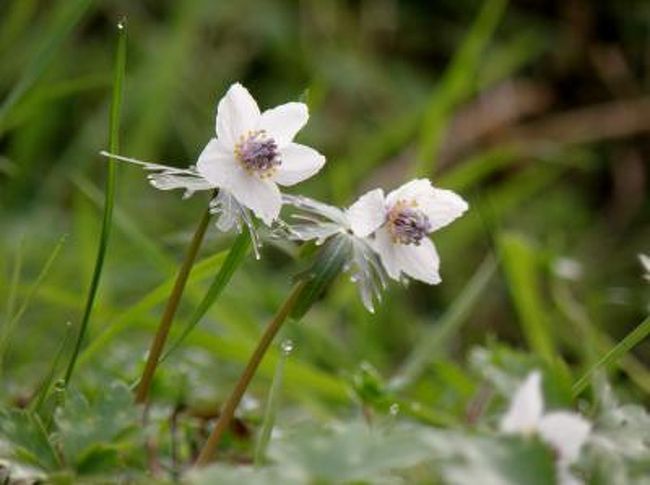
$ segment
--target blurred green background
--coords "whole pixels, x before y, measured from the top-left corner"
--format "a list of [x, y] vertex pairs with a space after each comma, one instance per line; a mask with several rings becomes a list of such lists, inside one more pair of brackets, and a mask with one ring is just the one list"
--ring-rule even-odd
[[[531, 358], [552, 364], [559, 356], [575, 378], [647, 316], [649, 295], [636, 254], [650, 251], [648, 168], [650, 117], [650, 3], [639, 0], [490, 0], [238, 1], [2, 0], [0, 22], [0, 291], [5, 326], [22, 304], [25, 310], [7, 340], [0, 383], [3, 400], [19, 403], [35, 392], [66, 332], [67, 321], [77, 328], [94, 263], [99, 234], [106, 163], [97, 153], [107, 146], [108, 117], [117, 21], [123, 14], [128, 20], [128, 60], [121, 134], [123, 155], [180, 166], [192, 163], [213, 133], [216, 103], [232, 82], [242, 81], [265, 108], [294, 99], [306, 99], [312, 116], [299, 138], [329, 157], [324, 171], [293, 191], [344, 206], [369, 187], [393, 188], [417, 174], [464, 195], [472, 210], [459, 221], [432, 236], [442, 257], [442, 285], [392, 285], [376, 316], [364, 311], [353, 285], [342, 277], [303, 321], [284, 330], [296, 347], [286, 367], [287, 396], [316, 416], [350, 404], [350, 389], [357, 388], [356, 399], [373, 399], [357, 387], [365, 379], [392, 382], [402, 395], [444, 415], [461, 415], [481, 384], [466, 364], [471, 347], [497, 341], [530, 351]], [[183, 202], [180, 194], [155, 191], [139, 167], [120, 165], [114, 229], [87, 346], [76, 377], [86, 387], [118, 377], [131, 383], [137, 376], [180, 258], [207, 201], [205, 193]], [[175, 354], [155, 381], [154, 396], [159, 402], [179, 402], [199, 408], [216, 406], [230, 389], [264, 323], [281, 303], [302, 263], [296, 263], [297, 247], [269, 239], [258, 263], [251, 256], [181, 352]], [[177, 329], [203, 294], [233, 237], [211, 228], [177, 320]], [[619, 391], [648, 402], [650, 343], [644, 342], [611, 371]], [[277, 349], [254, 384], [261, 398], [273, 373]], [[68, 237], [41, 282], [37, 277], [63, 234]]]

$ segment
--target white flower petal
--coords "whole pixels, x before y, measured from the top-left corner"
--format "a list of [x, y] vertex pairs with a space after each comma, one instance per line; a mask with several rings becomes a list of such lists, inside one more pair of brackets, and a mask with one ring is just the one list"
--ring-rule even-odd
[[322, 168], [325, 163], [325, 157], [315, 150], [309, 147], [299, 144], [291, 143], [280, 149], [281, 163], [273, 177], [274, 181], [282, 185], [288, 186], [293, 185], [309, 178], [316, 174]]
[[440, 189], [434, 188], [433, 197], [424, 199], [421, 204], [422, 210], [427, 216], [431, 225], [431, 230], [434, 231], [446, 226], [459, 217], [468, 210], [468, 204], [461, 196], [450, 190]]
[[399, 280], [401, 272], [420, 281], [430, 284], [436, 284], [440, 282], [439, 269], [439, 257], [433, 243], [427, 238], [423, 239], [419, 245], [394, 244], [391, 236], [386, 228], [381, 228], [375, 232], [375, 238], [373, 242], [373, 247], [378, 254], [387, 273], [392, 279]]
[[265, 130], [269, 136], [274, 139], [279, 148], [281, 148], [291, 143], [293, 139], [301, 128], [307, 123], [309, 116], [307, 107], [304, 103], [290, 102], [265, 111], [261, 116], [257, 129]]
[[573, 462], [578, 458], [580, 451], [590, 432], [591, 428], [591, 424], [585, 419], [577, 413], [559, 411], [548, 413], [542, 417], [538, 427], [538, 431], [542, 439], [554, 448], [558, 454], [560, 461], [564, 462], [568, 464]]
[[383, 266], [390, 278], [399, 281], [400, 275], [400, 269], [395, 251], [395, 245], [392, 241], [391, 235], [385, 227], [376, 230], [374, 239], [371, 242], [372, 248], [376, 251], [380, 258]]
[[387, 197], [387, 204], [389, 207], [401, 200], [411, 201], [415, 201], [420, 209], [425, 213], [431, 224], [431, 230], [434, 231], [446, 226], [459, 217], [468, 209], [468, 205], [465, 200], [453, 191], [435, 188], [428, 179], [415, 179], [405, 184], [391, 193]]
[[213, 138], [208, 143], [200, 155], [197, 164], [197, 171], [206, 179], [211, 183], [218, 187], [227, 187], [231, 185], [231, 179], [235, 176], [237, 172], [243, 171], [240, 165], [235, 158], [233, 153], [227, 151], [220, 140]]
[[379, 228], [386, 221], [386, 212], [385, 207], [384, 194], [382, 189], [375, 189], [363, 195], [347, 209], [346, 214], [352, 231], [358, 237], [366, 237]]
[[433, 187], [429, 179], [415, 179], [406, 183], [389, 193], [386, 198], [386, 202], [388, 206], [392, 206], [401, 200], [407, 200], [409, 201], [414, 200], [418, 201], [431, 196], [433, 192]]
[[557, 481], [558, 485], [584, 485], [584, 481], [574, 476], [571, 471], [568, 465], [558, 464], [556, 468]]
[[263, 180], [256, 176], [246, 173], [242, 168], [232, 174], [234, 175], [228, 180], [229, 185], [225, 187], [237, 200], [241, 204], [248, 208], [269, 227], [279, 215], [282, 204], [282, 196], [276, 184], [267, 179]]
[[437, 251], [431, 240], [425, 237], [421, 241], [419, 245], [413, 245], [395, 244], [395, 253], [397, 260], [402, 272], [415, 279], [431, 285], [440, 283], [439, 267], [440, 261]]
[[259, 122], [260, 116], [260, 111], [256, 102], [247, 89], [237, 82], [231, 86], [226, 94], [219, 102], [216, 118], [216, 130], [217, 136], [224, 145], [229, 148], [233, 148], [239, 137], [245, 134], [250, 130], [254, 130]]
[[512, 400], [509, 408], [506, 414], [502, 418], [500, 426], [502, 431], [508, 433], [520, 433], [527, 434], [535, 432], [538, 428], [539, 423], [542, 417], [543, 409], [543, 401], [541, 387], [541, 375], [539, 371], [534, 371], [528, 376], [524, 382], [517, 390]]

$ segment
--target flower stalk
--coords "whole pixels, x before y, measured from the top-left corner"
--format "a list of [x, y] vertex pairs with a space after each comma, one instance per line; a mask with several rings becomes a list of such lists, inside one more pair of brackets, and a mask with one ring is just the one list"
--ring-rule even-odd
[[234, 389], [224, 405], [219, 418], [207, 441], [195, 462], [195, 466], [205, 466], [213, 457], [223, 434], [229, 427], [235, 412], [241, 400], [273, 340], [288, 317], [296, 321], [301, 319], [343, 269], [351, 251], [350, 243], [347, 238], [332, 238], [323, 245], [318, 252], [312, 265], [305, 271], [297, 276], [297, 282], [289, 295], [274, 317], [268, 324], [261, 337], [248, 363]]
[[245, 369], [230, 396], [224, 405], [219, 418], [206, 443], [202, 449], [196, 461], [196, 466], [204, 466], [208, 464], [214, 455], [223, 434], [229, 427], [235, 412], [243, 396], [273, 340], [286, 320], [292, 313], [301, 296], [308, 281], [302, 280], [295, 284], [287, 299], [267, 326], [258, 343]]
[[150, 348], [143, 373], [136, 390], [135, 402], [140, 405], [147, 402], [152, 381], [163, 350], [170, 331], [173, 320], [190, 273], [206, 232], [211, 215], [209, 208], [206, 208], [197, 227], [177, 275], [172, 292], [168, 300], [157, 331]]

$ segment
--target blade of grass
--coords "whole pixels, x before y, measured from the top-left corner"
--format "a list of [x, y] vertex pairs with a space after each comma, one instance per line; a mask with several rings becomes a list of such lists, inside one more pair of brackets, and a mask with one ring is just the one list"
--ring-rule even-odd
[[470, 158], [459, 164], [452, 169], [441, 174], [438, 180], [438, 184], [442, 187], [450, 188], [457, 191], [466, 189], [477, 184], [482, 180], [493, 173], [518, 161], [519, 157], [518, 153], [514, 150], [507, 147], [498, 147], [494, 149], [488, 150]]
[[0, 106], [0, 133], [4, 132], [4, 121], [18, 101], [20, 101], [38, 80], [52, 60], [56, 51], [60, 48], [66, 38], [91, 4], [91, 0], [73, 0], [59, 4], [60, 8], [53, 16], [52, 24], [39, 43], [38, 50], [28, 63], [21, 77]]
[[65, 349], [72, 335], [72, 325], [70, 321], [66, 325], [66, 330], [52, 361], [50, 365], [50, 369], [40, 385], [35, 397], [30, 405], [30, 411], [33, 413], [39, 413], [52, 386], [53, 380], [57, 374], [57, 370]]
[[8, 342], [15, 327], [28, 307], [50, 270], [60, 251], [67, 237], [63, 235], [53, 249], [33, 284], [30, 288], [17, 312], [12, 317], [3, 328], [0, 340], [0, 375], [2, 374], [4, 357], [7, 347]]
[[[95, 357], [119, 334], [134, 325], [155, 306], [165, 301], [173, 287], [175, 275], [166, 280], [148, 293], [122, 313], [112, 322], [103, 328], [93, 339], [83, 351], [79, 359], [79, 366], [85, 365]], [[189, 278], [188, 285], [192, 285], [212, 274], [223, 262], [226, 256], [225, 250], [206, 258], [195, 265]]]
[[575, 382], [572, 389], [574, 397], [578, 395], [587, 388], [594, 374], [602, 369], [606, 369], [628, 353], [634, 347], [650, 335], [650, 316], [648, 316], [632, 331], [604, 355], [582, 376]]
[[23, 240], [21, 239], [18, 244], [11, 277], [9, 289], [7, 295], [7, 301], [5, 311], [5, 325], [9, 325], [9, 323], [12, 319], [16, 303], [18, 288], [20, 281], [20, 276], [22, 269], [22, 250]]
[[[96, 262], [80, 327], [71, 357], [64, 376], [64, 382], [67, 387], [71, 380], [89, 323], [99, 285], [100, 280], [103, 269], [112, 223], [112, 217], [115, 193], [116, 162], [109, 159], [105, 195], [104, 212]], [[119, 153], [119, 127], [123, 93], [123, 89], [126, 61], [126, 23], [123, 19], [117, 23], [117, 45], [115, 59], [114, 77], [109, 125], [109, 149], [111, 153]]]
[[259, 436], [254, 451], [254, 462], [255, 466], [260, 466], [264, 464], [266, 453], [276, 419], [283, 378], [285, 362], [292, 350], [292, 342], [286, 341], [281, 344], [281, 350], [280, 357], [276, 365], [275, 373], [269, 390], [268, 397], [263, 420]]
[[205, 296], [189, 319], [183, 332], [170, 346], [167, 352], [161, 357], [160, 362], [165, 361], [169, 356], [173, 352], [184, 342], [187, 337], [205, 315], [221, 294], [237, 269], [242, 263], [249, 251], [251, 241], [249, 232], [242, 231], [236, 239], [230, 249], [228, 254], [219, 271], [212, 282]]
[[[558, 280], [552, 287], [552, 295], [555, 303], [558, 308], [580, 333], [577, 340], [575, 334], [566, 332], [564, 337], [567, 344], [578, 348], [577, 350], [583, 354], [586, 368], [590, 368], [597, 360], [599, 356], [615, 346], [614, 340], [606, 334], [600, 331], [596, 325], [590, 318], [586, 310], [571, 292], [568, 283]], [[622, 355], [617, 363], [618, 367], [627, 374], [631, 381], [646, 393], [650, 394], [650, 372], [643, 363], [630, 354]]]
[[537, 267], [537, 254], [530, 242], [520, 235], [512, 233], [503, 233], [498, 239], [504, 273], [524, 335], [530, 348], [543, 359], [551, 365], [555, 360], [555, 348], [546, 313], [544, 302], [542, 298]]
[[402, 389], [413, 383], [422, 375], [431, 359], [435, 357], [438, 352], [445, 347], [449, 340], [458, 330], [466, 320], [472, 310], [478, 302], [481, 295], [488, 286], [496, 269], [496, 263], [492, 257], [488, 256], [452, 305], [427, 333], [420, 336], [415, 347], [390, 383], [391, 389], [396, 390]]
[[421, 126], [414, 171], [417, 176], [426, 176], [432, 174], [435, 169], [435, 159], [444, 135], [444, 131], [454, 108], [471, 94], [476, 84], [476, 74], [483, 59], [483, 53], [494, 32], [503, 13], [507, 2], [503, 0], [486, 0], [462, 44], [456, 51], [450, 65], [444, 73], [441, 84], [431, 97]]

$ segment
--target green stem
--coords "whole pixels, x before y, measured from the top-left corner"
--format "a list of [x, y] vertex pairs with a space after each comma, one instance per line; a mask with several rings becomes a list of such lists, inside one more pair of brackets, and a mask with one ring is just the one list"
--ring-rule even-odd
[[[86, 334], [95, 300], [104, 264], [112, 222], [115, 193], [116, 164], [111, 158], [108, 163], [108, 173], [106, 181], [105, 201], [99, 246], [91, 283], [85, 306], [80, 329], [77, 337], [72, 355], [65, 373], [64, 381], [66, 388], [70, 381]], [[122, 102], [126, 57], [126, 22], [122, 19], [118, 24], [118, 37], [115, 64], [112, 100], [110, 111], [109, 130], [109, 149], [111, 153], [119, 153], [119, 125]]]
[[150, 348], [146, 364], [141, 378], [137, 387], [135, 401], [139, 404], [146, 403], [154, 375], [171, 328], [172, 323], [191, 270], [206, 232], [211, 215], [209, 208], [206, 208], [195, 232], [182, 264], [177, 275], [172, 292], [168, 300], [157, 331]]
[[[281, 391], [284, 372], [284, 364], [290, 352], [290, 348], [282, 348], [276, 367], [275, 372], [270, 388], [263, 420], [260, 433], [254, 451], [254, 465], [258, 467], [264, 464], [267, 449], [275, 423]], [[281, 347], [284, 347], [284, 342]]]
[[224, 405], [219, 418], [206, 443], [200, 453], [195, 464], [197, 466], [206, 466], [212, 458], [223, 434], [229, 427], [235, 412], [256, 371], [274, 338], [300, 298], [302, 291], [306, 285], [306, 281], [300, 281], [295, 285], [290, 294], [275, 316], [269, 323], [261, 337], [259, 342], [233, 391]]
[[574, 396], [578, 396], [588, 385], [593, 375], [598, 371], [616, 362], [627, 353], [635, 346], [650, 335], [650, 316], [648, 316], [632, 331], [627, 335], [615, 346], [598, 360], [573, 386], [572, 390]]

